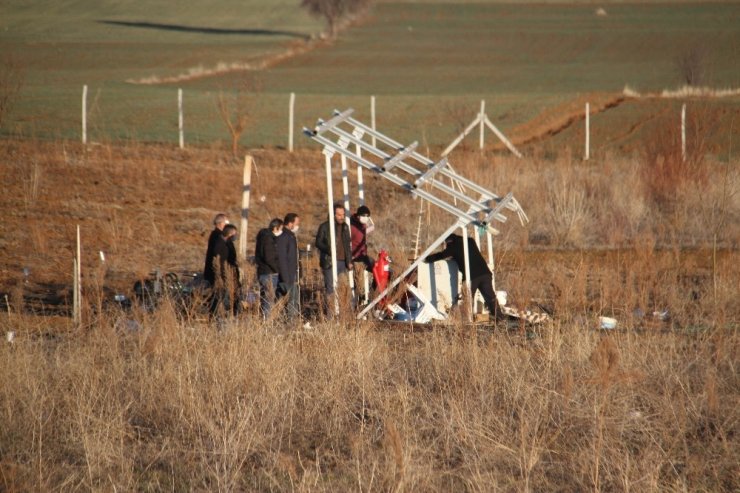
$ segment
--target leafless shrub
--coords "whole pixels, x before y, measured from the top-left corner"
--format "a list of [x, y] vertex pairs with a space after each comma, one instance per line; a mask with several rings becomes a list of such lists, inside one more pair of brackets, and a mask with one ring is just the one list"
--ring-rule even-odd
[[454, 125], [456, 134], [462, 133], [465, 129], [473, 120], [476, 116], [476, 108], [472, 105], [468, 105], [458, 102], [447, 101], [444, 107], [444, 121], [452, 121]]
[[301, 7], [305, 8], [313, 17], [323, 18], [326, 22], [329, 39], [335, 39], [337, 34], [338, 28], [341, 21], [346, 19], [350, 16], [358, 14], [367, 9], [373, 0], [301, 0]]
[[15, 103], [22, 88], [24, 79], [23, 72], [23, 68], [19, 60], [11, 54], [5, 54], [0, 57], [0, 128], [1, 128], [14, 103]]
[[229, 132], [231, 139], [231, 149], [233, 155], [236, 159], [238, 152], [239, 140], [252, 120], [253, 108], [261, 87], [260, 83], [255, 79], [244, 80], [237, 88], [230, 92], [220, 91], [216, 99], [216, 104], [220, 118], [226, 126]]
[[703, 83], [706, 75], [706, 64], [707, 52], [702, 46], [692, 46], [684, 51], [676, 58], [675, 63], [676, 69], [683, 82], [689, 86], [698, 86]]
[[709, 178], [709, 171], [706, 161], [707, 155], [710, 151], [709, 138], [716, 128], [718, 119], [715, 110], [697, 105], [691, 105], [687, 111], [686, 126], [686, 150], [684, 155], [682, 149], [680, 121], [675, 111], [667, 111], [666, 116], [662, 117], [652, 133], [645, 141], [643, 161], [643, 179], [648, 197], [658, 206], [670, 209], [681, 196], [680, 193], [688, 186], [695, 186], [700, 188], [706, 184]]

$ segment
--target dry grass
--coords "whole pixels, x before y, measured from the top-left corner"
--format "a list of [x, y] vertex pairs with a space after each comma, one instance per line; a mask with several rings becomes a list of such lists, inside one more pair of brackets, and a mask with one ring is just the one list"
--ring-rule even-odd
[[19, 333], [14, 344], [0, 345], [0, 400], [2, 407], [0, 482], [6, 491], [51, 490], [182, 490], [241, 491], [268, 490], [372, 491], [491, 490], [520, 491], [732, 491], [737, 489], [738, 340], [736, 331], [716, 331], [694, 335], [600, 334], [579, 323], [558, 321], [534, 341], [455, 329], [415, 335], [323, 324], [311, 332], [296, 333], [247, 319], [223, 331], [179, 320], [166, 308], [155, 315], [143, 315], [140, 333], [114, 333], [115, 318], [103, 321], [89, 333], [64, 333], [51, 339], [32, 334], [33, 320], [16, 321], [29, 329]]
[[[517, 305], [552, 308], [554, 322], [533, 332], [480, 329], [455, 324], [419, 334], [355, 322], [349, 315], [336, 322], [312, 321], [315, 329], [303, 332], [274, 319], [263, 324], [251, 311], [220, 329], [166, 304], [154, 313], [103, 311], [105, 289], [125, 287], [154, 267], [199, 269], [211, 214], [223, 210], [238, 218], [240, 167], [233, 164], [229, 149], [178, 150], [140, 145], [90, 147], [9, 142], [2, 149], [3, 208], [9, 212], [0, 228], [0, 269], [11, 307], [0, 315], [0, 332], [15, 331], [15, 342], [0, 345], [0, 491], [84, 490], [513, 491], [736, 491], [738, 487], [738, 414], [740, 382], [737, 376], [740, 265], [736, 260], [739, 207], [737, 164], [702, 160], [706, 181], [683, 183], [670, 209], [656, 205], [654, 191], [647, 185], [644, 157], [598, 156], [588, 166], [565, 155], [553, 160], [481, 159], [476, 152], [456, 156], [455, 169], [503, 194], [512, 190], [533, 221], [527, 228], [508, 223], [497, 245], [497, 283]], [[292, 209], [303, 214], [300, 244], [308, 243], [326, 214], [320, 153], [257, 151], [253, 196], [266, 195], [250, 212], [251, 230]], [[387, 247], [402, 269], [416, 230], [418, 204], [366, 173], [368, 203], [378, 226], [370, 248]], [[68, 290], [73, 227], [82, 222], [86, 327], [74, 331], [68, 318], [33, 317], [23, 310], [30, 291], [42, 284]], [[423, 217], [422, 244], [447, 227], [451, 218], [431, 212]], [[618, 318], [618, 332], [597, 331], [599, 314]], [[305, 283], [319, 284], [313, 258]], [[222, 196], [213, 192], [222, 183], [238, 184]], [[669, 320], [660, 322], [651, 313], [668, 310]], [[100, 249], [109, 252], [105, 266], [95, 256]], [[31, 274], [27, 284], [19, 273], [28, 264]]]

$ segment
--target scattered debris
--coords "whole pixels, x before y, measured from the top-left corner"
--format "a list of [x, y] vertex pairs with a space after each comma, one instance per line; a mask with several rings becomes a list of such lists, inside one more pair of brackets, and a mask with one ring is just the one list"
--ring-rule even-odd
[[669, 320], [670, 316], [669, 312], [666, 308], [666, 310], [657, 311], [653, 311], [652, 315], [654, 319], [662, 321], [666, 321]]

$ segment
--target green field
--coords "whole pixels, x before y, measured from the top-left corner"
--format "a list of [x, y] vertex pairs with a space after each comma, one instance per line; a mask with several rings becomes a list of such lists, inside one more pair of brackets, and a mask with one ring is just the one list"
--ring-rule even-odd
[[[176, 8], [165, 2], [96, 2], [82, 0], [37, 3], [5, 2], [0, 8], [0, 47], [22, 62], [25, 80], [21, 95], [0, 133], [47, 138], [77, 138], [80, 133], [81, 85], [89, 84], [89, 132], [92, 140], [131, 139], [174, 142], [177, 138], [176, 89], [185, 90], [186, 142], [204, 144], [228, 137], [216, 111], [215, 98], [220, 91], [230, 92], [256, 76], [262, 89], [249, 103], [255, 117], [241, 143], [248, 146], [278, 146], [286, 144], [288, 93], [297, 93], [296, 126], [310, 125], [336, 107], [355, 106], [361, 119], [369, 117], [369, 95], [376, 94], [378, 127], [401, 140], [418, 140], [431, 146], [442, 146], [453, 138], [463, 120], [485, 99], [489, 116], [505, 131], [562, 102], [591, 92], [619, 92], [626, 85], [643, 92], [677, 87], [682, 82], [674, 62], [679, 55], [697, 47], [701, 50], [706, 84], [715, 87], [740, 87], [740, 5], [727, 3], [606, 4], [607, 16], [596, 16], [594, 4], [502, 4], [495, 2], [449, 3], [390, 2], [377, 4], [365, 19], [340, 35], [335, 44], [319, 47], [260, 72], [244, 71], [175, 84], [135, 85], [125, 81], [153, 76], [170, 77], [197, 67], [213, 68], [219, 63], [248, 63], [304, 43], [306, 38], [321, 31], [321, 24], [306, 15], [293, 0], [203, 2]], [[740, 97], [721, 102], [732, 116], [740, 111]], [[626, 118], [617, 118], [628, 127], [635, 124]], [[296, 136], [299, 146], [309, 144]]]

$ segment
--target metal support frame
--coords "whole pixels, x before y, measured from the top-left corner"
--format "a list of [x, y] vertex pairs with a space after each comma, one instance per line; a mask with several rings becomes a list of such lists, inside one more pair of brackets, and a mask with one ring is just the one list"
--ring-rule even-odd
[[399, 153], [387, 160], [385, 164], [381, 167], [383, 171], [390, 171], [394, 167], [405, 159], [409, 157], [415, 150], [419, 143], [415, 141], [407, 147], [399, 150]]
[[448, 159], [444, 158], [430, 168], [420, 177], [414, 182], [414, 187], [417, 188], [432, 177], [445, 166], [447, 165], [447, 160]]
[[329, 215], [330, 239], [330, 244], [332, 268], [332, 280], [334, 288], [334, 310], [335, 314], [339, 315], [339, 308], [337, 296], [338, 280], [337, 260], [336, 249], [336, 232], [334, 214], [334, 208], [333, 189], [331, 167], [331, 162], [334, 152], [331, 148], [324, 148], [323, 153], [325, 156], [325, 160], [327, 187], [327, 196]]
[[[345, 210], [345, 222], [351, 234], [350, 211], [349, 188], [348, 172], [347, 159], [346, 155], [342, 154], [341, 158], [343, 193], [343, 202]], [[352, 272], [348, 272], [348, 280], [353, 301], [355, 297], [354, 272]], [[349, 259], [350, 263], [353, 259]]]
[[479, 126], [480, 135], [479, 138], [479, 145], [481, 152], [484, 148], [484, 130], [487, 126], [505, 146], [518, 158], [522, 158], [522, 154], [512, 143], [490, 120], [485, 112], [485, 101], [481, 101], [481, 105], [480, 110], [476, 117], [464, 130], [459, 136], [455, 138], [441, 154], [443, 157], [448, 155], [466, 136], [470, 134], [475, 127]]
[[434, 250], [442, 244], [447, 237], [457, 229], [461, 227], [462, 223], [458, 220], [443, 233], [432, 243], [428, 246], [416, 260], [399, 275], [369, 304], [357, 315], [358, 320], [363, 317], [381, 300], [405, 279], [412, 272], [422, 263], [424, 262], [426, 257], [431, 254]]
[[[392, 289], [396, 286], [457, 228], [463, 228], [464, 234], [466, 285], [469, 291], [470, 284], [468, 252], [468, 225], [487, 231], [489, 239], [489, 263], [493, 264], [492, 241], [491, 236], [500, 232], [492, 225], [496, 222], [502, 223], [508, 220], [503, 211], [508, 210], [516, 214], [522, 224], [529, 220], [511, 192], [503, 198], [472, 181], [456, 173], [445, 158], [436, 162], [416, 152], [417, 142], [405, 146], [351, 117], [354, 110], [348, 109], [342, 112], [335, 110], [333, 117], [326, 121], [319, 119], [314, 129], [304, 128], [304, 134], [323, 146], [326, 157], [327, 185], [331, 223], [333, 273], [335, 285], [337, 281], [334, 220], [333, 222], [333, 196], [331, 180], [331, 157], [338, 152], [342, 159], [343, 182], [345, 187], [345, 207], [348, 209], [347, 158], [358, 165], [358, 186], [360, 190], [360, 203], [364, 203], [364, 193], [361, 170], [367, 168], [405, 190], [451, 214], [456, 218], [456, 222], [430, 245], [420, 256], [381, 293], [357, 315], [361, 319]], [[481, 113], [481, 119], [478, 123], [484, 124], [485, 113]], [[449, 185], [439, 178], [449, 178]], [[458, 202], [467, 208], [459, 207]]]
[[[359, 206], [365, 205], [364, 186], [363, 169], [362, 165], [357, 164], [358, 199]], [[367, 304], [369, 300], [370, 282], [368, 273], [366, 269], [362, 269], [362, 278], [363, 284], [362, 299], [362, 303]], [[365, 131], [356, 127], [352, 133], [355, 138], [362, 139]], [[355, 148], [356, 154], [361, 157], [362, 153], [362, 148], [356, 143]], [[372, 103], [373, 115], [373, 128], [374, 126], [374, 95], [373, 97]], [[375, 145], [375, 139], [373, 136], [373, 145]]]
[[468, 230], [467, 225], [462, 225], [462, 234], [464, 258], [464, 266], [465, 280], [464, 284], [466, 295], [466, 299], [468, 307], [468, 313], [472, 318], [473, 314], [474, 304], [472, 298], [470, 271], [470, 261], [468, 239]]

